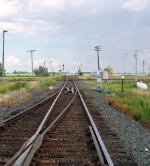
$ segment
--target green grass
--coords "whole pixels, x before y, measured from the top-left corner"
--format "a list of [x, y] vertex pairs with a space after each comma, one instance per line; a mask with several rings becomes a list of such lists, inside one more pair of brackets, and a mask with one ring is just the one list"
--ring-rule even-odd
[[39, 82], [39, 86], [45, 89], [46, 88], [55, 84], [56, 82], [56, 80], [54, 79], [49, 80], [51, 79], [44, 79]]
[[[148, 87], [148, 89], [147, 91], [143, 91], [143, 90], [137, 88], [135, 82], [133, 81], [124, 81], [123, 88], [123, 94], [122, 91], [122, 81], [114, 81], [112, 82], [103, 82], [102, 85], [102, 93], [105, 94], [109, 94], [109, 98], [112, 100], [116, 100], [121, 106], [128, 110], [132, 111], [133, 114], [135, 119], [138, 120], [145, 120], [150, 121], [150, 89], [149, 91], [150, 85], [150, 81], [145, 81]], [[96, 87], [96, 81], [85, 81], [83, 82], [93, 87]]]
[[89, 95], [88, 98], [89, 99], [91, 100], [95, 98], [94, 97], [93, 95]]
[[83, 81], [84, 83], [90, 85], [92, 87], [96, 87], [96, 81]]
[[0, 87], [0, 93], [3, 94], [7, 92], [8, 91], [13, 91], [17, 90], [21, 88], [26, 88], [27, 87], [27, 83], [25, 82], [20, 82], [22, 83], [16, 82], [14, 83], [8, 83], [2, 84], [1, 82]]
[[[138, 91], [142, 91], [143, 90], [139, 90], [139, 89], [132, 91], [134, 90], [129, 89], [129, 90], [123, 93], [121, 93], [117, 95], [116, 94], [116, 98], [122, 105], [123, 103], [124, 107], [130, 110], [133, 110], [133, 112], [135, 119], [140, 120], [146, 120], [150, 121], [150, 101], [148, 97], [147, 96], [146, 94], [145, 96], [143, 91], [141, 95], [140, 93], [139, 95]], [[137, 94], [136, 92], [137, 90]]]
[[[10, 91], [14, 91], [18, 90], [22, 88], [24, 88], [28, 90], [28, 92], [30, 92], [34, 90], [34, 87], [31, 87], [30, 83], [31, 83], [30, 81], [26, 81], [22, 79], [21, 78], [21, 82], [20, 83], [20, 78], [18, 77], [17, 79], [19, 80], [16, 82], [11, 82], [5, 81], [5, 83], [4, 84], [0, 83], [0, 94], [4, 94]], [[50, 76], [45, 78], [41, 77], [37, 77], [38, 79], [33, 81], [36, 82], [34, 83], [38, 82], [38, 85], [42, 88], [47, 88], [49, 86], [53, 85], [58, 81], [62, 79], [62, 76]], [[32, 79], [29, 77], [25, 77], [26, 80]], [[13, 81], [12, 78], [11, 81]]]

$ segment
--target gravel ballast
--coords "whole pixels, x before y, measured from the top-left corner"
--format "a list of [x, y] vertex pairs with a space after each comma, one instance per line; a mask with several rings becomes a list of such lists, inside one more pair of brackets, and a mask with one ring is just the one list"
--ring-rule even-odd
[[[133, 120], [130, 119], [120, 112], [116, 110], [113, 109], [106, 101], [102, 100], [102, 93], [95, 91], [97, 90], [91, 90], [93, 89], [89, 86], [80, 81], [77, 81], [78, 87], [81, 89], [87, 89], [83, 91], [87, 97], [87, 98], [92, 95], [94, 99], [90, 99], [90, 100], [99, 112], [105, 119], [108, 125], [113, 132], [115, 132], [122, 142], [124, 146], [128, 153], [132, 154], [134, 158], [136, 163], [140, 166], [150, 166], [150, 131], [147, 129], [141, 126], [137, 121]], [[34, 92], [33, 95], [34, 96], [31, 100], [24, 103], [18, 105], [12, 108], [7, 108], [7, 107], [0, 109], [0, 121], [7, 117], [13, 112], [17, 110], [23, 111], [33, 104], [40, 101], [53, 92], [54, 91], [47, 90], [43, 90], [45, 91]], [[57, 89], [58, 89], [62, 86], [63, 82], [64, 81], [59, 81], [53, 86]]]
[[79, 88], [84, 90], [84, 92], [87, 97], [87, 98], [92, 95], [94, 99], [92, 99], [90, 100], [102, 116], [104, 116], [107, 123], [111, 129], [111, 130], [115, 132], [122, 142], [124, 146], [124, 147], [127, 151], [127, 152], [131, 154], [135, 160], [136, 163], [140, 166], [150, 166], [150, 133], [149, 129], [142, 127], [137, 121], [129, 119], [127, 116], [118, 111], [113, 109], [106, 101], [102, 100], [102, 93], [95, 91], [97, 90], [91, 90], [93, 89], [89, 86], [84, 84], [80, 81], [77, 82]]

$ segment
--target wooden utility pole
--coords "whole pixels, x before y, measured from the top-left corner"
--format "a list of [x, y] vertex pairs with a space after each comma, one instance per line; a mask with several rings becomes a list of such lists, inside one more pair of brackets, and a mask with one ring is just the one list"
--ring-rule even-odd
[[135, 66], [135, 73], [137, 76], [137, 50], [135, 50], [135, 52], [134, 57], [136, 61]]
[[100, 71], [99, 58], [99, 52], [101, 49], [101, 47], [100, 46], [96, 46], [95, 49], [96, 52], [97, 50], [97, 55], [98, 67], [98, 71]]
[[144, 59], [143, 61], [143, 77], [144, 75]]

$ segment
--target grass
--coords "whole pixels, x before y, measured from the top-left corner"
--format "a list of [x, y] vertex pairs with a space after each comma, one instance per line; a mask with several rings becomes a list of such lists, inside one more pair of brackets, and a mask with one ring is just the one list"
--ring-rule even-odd
[[32, 96], [31, 92], [34, 91], [39, 91], [53, 85], [58, 81], [62, 79], [62, 76], [50, 76], [52, 77], [41, 78], [37, 78], [40, 80], [36, 81], [32, 81], [10, 82], [5, 82], [5, 84], [0, 83], [0, 108], [5, 107], [11, 107], [17, 104], [19, 104], [28, 101]]
[[90, 74], [84, 74], [82, 75], [76, 75], [77, 78], [85, 80], [92, 79], [92, 75]]
[[90, 85], [92, 87], [96, 87], [96, 82], [94, 81], [83, 81], [84, 83]]
[[44, 79], [40, 81], [39, 82], [39, 86], [43, 88], [46, 88], [55, 84], [56, 82], [56, 80], [54, 79], [49, 80], [51, 79]]
[[6, 94], [1, 94], [0, 99], [0, 108], [5, 107], [12, 107], [17, 104], [24, 103], [24, 102], [29, 100], [31, 98], [31, 94], [29, 93], [25, 90], [22, 90], [16, 93], [15, 91], [11, 92], [9, 92]]
[[[103, 99], [106, 100], [111, 103], [112, 106], [116, 109], [127, 115], [127, 116], [136, 120], [138, 120], [145, 125], [145, 124], [150, 127], [150, 99], [149, 101], [150, 94], [150, 90], [145, 91], [137, 88], [135, 82], [131, 81], [124, 81], [124, 90], [122, 94], [122, 82], [116, 81], [112, 81], [114, 82], [103, 82], [102, 87], [102, 93], [108, 95], [104, 95]], [[84, 81], [84, 83], [85, 83], [92, 86], [92, 87], [96, 87], [96, 81]], [[146, 81], [147, 86], [150, 88], [150, 82], [148, 81]]]
[[19, 83], [21, 82], [9, 83], [8, 82], [4, 84], [1, 83], [0, 86], [0, 94], [3, 94], [7, 92], [8, 91], [13, 91], [18, 90], [18, 89], [27, 87], [27, 83], [25, 82], [23, 82]]
[[93, 95], [89, 95], [88, 98], [89, 99], [91, 100], [95, 98], [94, 97]]

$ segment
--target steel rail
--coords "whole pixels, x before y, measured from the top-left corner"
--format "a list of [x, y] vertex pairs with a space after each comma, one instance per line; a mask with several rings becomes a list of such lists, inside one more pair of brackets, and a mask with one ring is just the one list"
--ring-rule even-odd
[[[30, 164], [32, 161], [33, 157], [37, 151], [41, 146], [43, 141], [43, 139], [46, 133], [50, 131], [51, 130], [56, 127], [56, 126], [63, 118], [67, 113], [68, 112], [70, 107], [74, 100], [77, 94], [77, 90], [73, 98], [70, 102], [66, 107], [56, 119], [47, 127], [43, 133], [38, 135], [37, 139], [33, 142], [32, 147], [32, 152], [30, 149], [30, 152], [25, 156], [24, 157], [24, 162], [21, 157], [20, 160], [22, 160], [21, 166], [23, 166], [30, 165]], [[15, 162], [14, 166], [17, 166]]]
[[3, 130], [3, 127], [7, 124], [11, 123], [17, 120], [21, 117], [27, 114], [28, 114], [28, 113], [31, 109], [35, 109], [41, 105], [42, 104], [43, 104], [53, 97], [57, 95], [60, 91], [61, 90], [57, 91], [57, 92], [53, 94], [49, 97], [45, 99], [31, 107], [25, 110], [20, 113], [18, 113], [18, 114], [7, 119], [1, 122], [0, 123], [0, 130], [2, 128]]
[[[24, 166], [29, 165], [32, 160], [32, 158], [36, 152], [40, 147], [41, 146], [44, 135], [51, 129], [55, 127], [61, 120], [66, 114], [68, 111], [76, 96], [77, 92], [77, 90], [73, 98], [70, 102], [66, 107], [60, 114], [45, 130], [41, 135], [39, 131], [39, 133], [36, 138], [29, 143], [28, 144], [26, 150], [21, 154], [19, 158], [15, 161], [14, 162], [13, 166], [18, 166], [18, 162], [19, 164], [19, 166]], [[5, 166], [7, 166], [6, 164]]]
[[13, 164], [17, 159], [21, 159], [19, 158], [24, 152], [26, 155], [26, 151], [30, 152], [28, 151], [30, 151], [29, 148], [30, 148], [29, 146], [35, 141], [37, 137], [40, 133], [43, 128], [43, 127], [47, 120], [49, 116], [57, 101], [65, 87], [66, 83], [67, 85], [68, 80], [69, 79], [67, 79], [64, 85], [60, 91], [59, 92], [59, 93], [51, 106], [44, 118], [36, 132], [32, 137], [25, 142], [17, 153], [5, 164], [5, 166], [9, 166]]
[[77, 91], [79, 95], [82, 102], [84, 108], [87, 114], [89, 120], [91, 124], [91, 126], [97, 139], [98, 143], [101, 148], [107, 162], [106, 164], [108, 164], [110, 166], [114, 166], [114, 165], [105, 146], [100, 135], [94, 122], [91, 116], [85, 103], [79, 90], [75, 82], [76, 81], [74, 81], [76, 88]]

